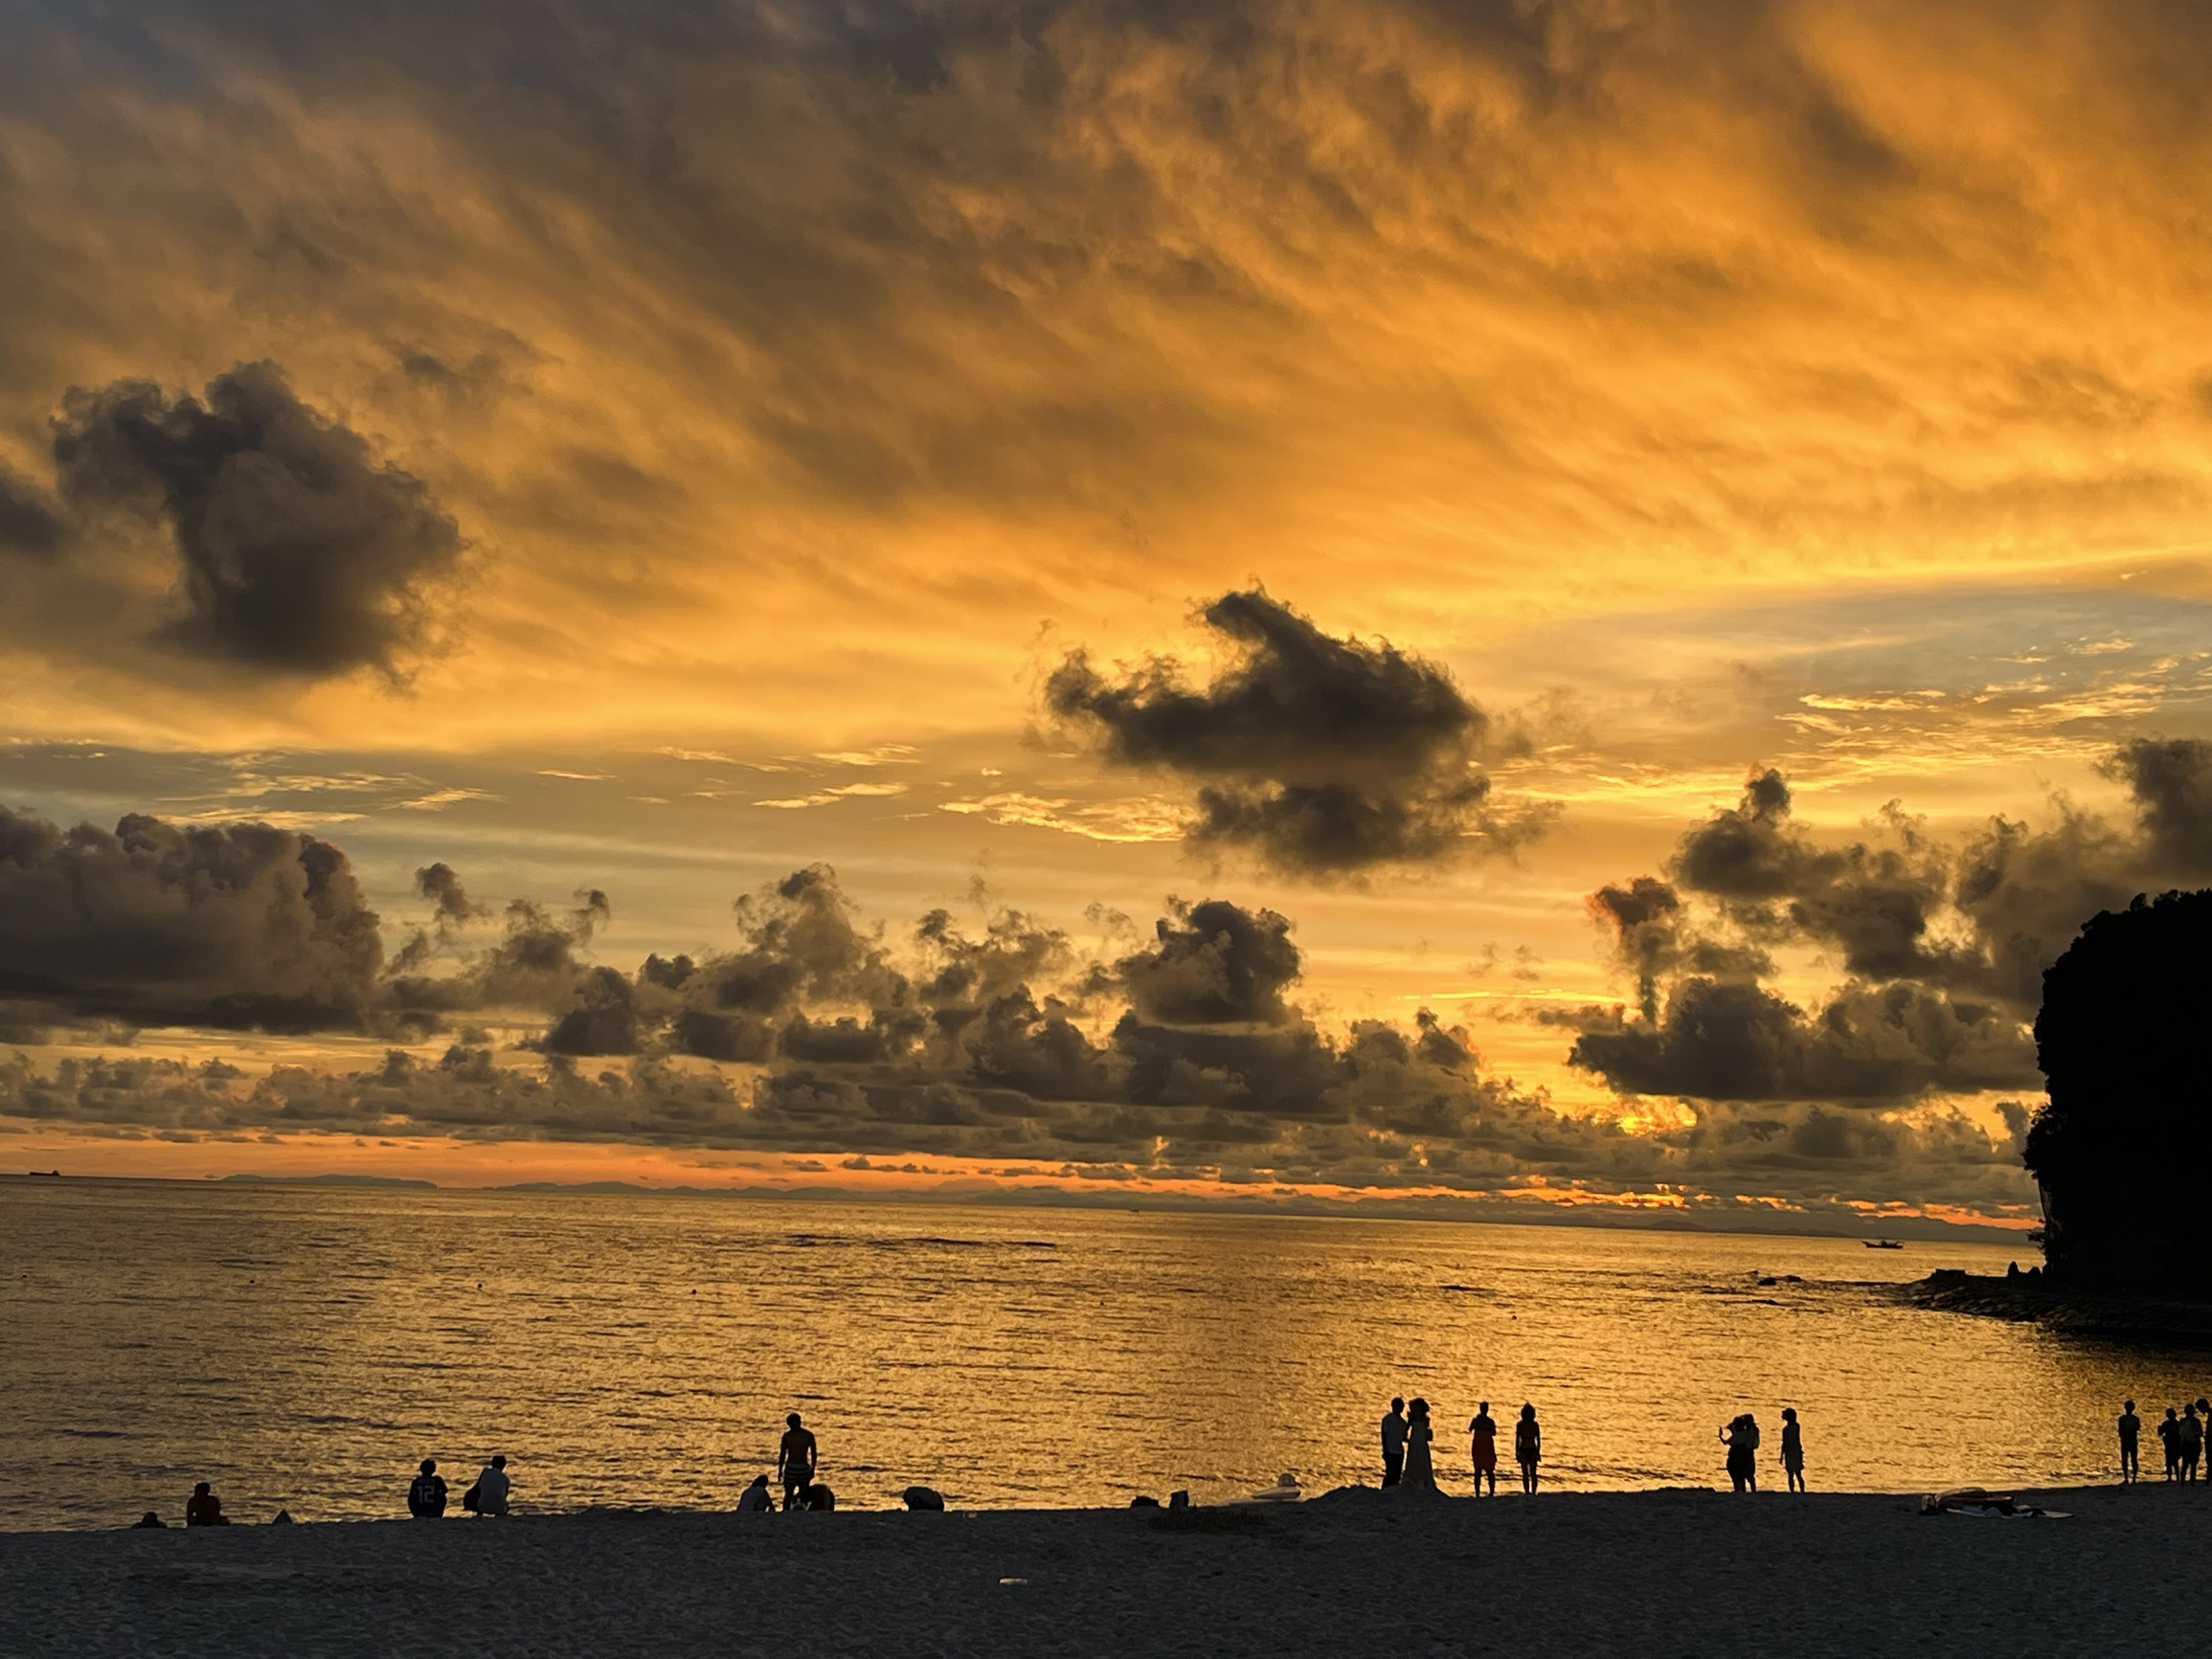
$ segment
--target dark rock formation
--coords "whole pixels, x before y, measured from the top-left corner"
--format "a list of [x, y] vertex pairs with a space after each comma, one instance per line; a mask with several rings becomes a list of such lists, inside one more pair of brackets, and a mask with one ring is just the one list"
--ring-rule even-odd
[[2137, 899], [2126, 911], [2099, 913], [2045, 975], [2043, 1002], [2034, 1029], [2048, 1096], [2028, 1135], [2024, 1160], [2042, 1186], [2045, 1215], [2044, 1253], [2054, 1287], [2201, 1297], [2212, 1241], [2212, 1203], [2206, 1202], [2207, 1095], [2212, 1088], [2205, 1030], [2212, 1004], [2212, 890]]

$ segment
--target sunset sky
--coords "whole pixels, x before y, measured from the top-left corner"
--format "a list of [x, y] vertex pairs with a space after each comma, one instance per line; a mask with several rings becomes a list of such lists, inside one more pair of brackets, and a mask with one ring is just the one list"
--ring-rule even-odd
[[152, 1175], [357, 1171], [441, 1179], [1032, 1186], [1462, 1203], [1625, 1202], [1711, 1213], [2036, 1218], [2018, 1141], [2042, 1091], [2030, 1033], [2043, 971], [2096, 909], [2212, 878], [2212, 20], [2177, 4], [1254, 4], [335, 6], [188, 2], [144, 13], [31, 3], [0, 24], [0, 1167]]

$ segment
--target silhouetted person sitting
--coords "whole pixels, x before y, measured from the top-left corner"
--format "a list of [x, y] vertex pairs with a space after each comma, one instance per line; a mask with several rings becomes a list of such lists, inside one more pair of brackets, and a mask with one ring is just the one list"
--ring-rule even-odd
[[795, 1412], [787, 1415], [787, 1430], [780, 1440], [778, 1460], [778, 1472], [785, 1493], [782, 1509], [787, 1512], [799, 1509], [816, 1469], [818, 1447], [815, 1435], [803, 1428], [800, 1414]]
[[1495, 1495], [1497, 1461], [1497, 1424], [1490, 1415], [1487, 1401], [1479, 1401], [1478, 1415], [1470, 1422], [1471, 1454], [1477, 1495], [1484, 1495], [1484, 1481], [1488, 1483], [1488, 1495]]
[[1804, 1458], [1801, 1431], [1795, 1408], [1785, 1408], [1782, 1413], [1783, 1423], [1781, 1455], [1786, 1476], [1787, 1490], [1801, 1493], [1807, 1490], [1803, 1475]]
[[1534, 1494], [1538, 1489], [1538, 1472], [1542, 1452], [1542, 1433], [1533, 1403], [1524, 1403], [1515, 1428], [1515, 1457], [1521, 1468], [1524, 1494]]
[[1384, 1469], [1381, 1483], [1386, 1489], [1399, 1485], [1402, 1476], [1409, 1425], [1404, 1416], [1405, 1402], [1402, 1398], [1393, 1398], [1380, 1424], [1381, 1451]]
[[2169, 1406], [2165, 1411], [2164, 1419], [2158, 1424], [2156, 1431], [2162, 1443], [2164, 1455], [2164, 1478], [2170, 1482], [2178, 1477], [2179, 1447], [2179, 1425], [2175, 1408]]
[[809, 1512], [832, 1512], [836, 1508], [834, 1493], [824, 1483], [811, 1482], [803, 1490], [803, 1509]]
[[477, 1499], [476, 1512], [480, 1516], [503, 1516], [508, 1513], [511, 1481], [507, 1473], [505, 1454], [495, 1454], [480, 1474], [476, 1487]]
[[168, 1523], [164, 1522], [155, 1511], [148, 1511], [127, 1530], [167, 1529]]
[[2116, 1430], [2119, 1446], [2121, 1471], [2121, 1484], [2133, 1484], [2138, 1477], [2138, 1446], [2141, 1423], [2135, 1412], [2135, 1402], [2131, 1399], [2124, 1401], [2123, 1413], [2116, 1419]]
[[229, 1525], [229, 1519], [222, 1514], [219, 1499], [211, 1492], [210, 1483], [202, 1481], [196, 1484], [186, 1507], [185, 1523], [187, 1527]]
[[436, 1460], [426, 1459], [420, 1464], [418, 1475], [411, 1482], [408, 1491], [407, 1504], [410, 1514], [417, 1518], [436, 1518], [443, 1515], [447, 1501], [447, 1484], [436, 1471]]
[[769, 1488], [769, 1479], [765, 1474], [756, 1476], [753, 1482], [745, 1489], [736, 1505], [737, 1513], [771, 1513], [775, 1506]]

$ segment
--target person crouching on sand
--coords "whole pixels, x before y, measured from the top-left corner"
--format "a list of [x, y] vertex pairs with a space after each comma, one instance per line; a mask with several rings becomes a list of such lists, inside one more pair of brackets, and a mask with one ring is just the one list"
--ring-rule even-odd
[[506, 1460], [503, 1453], [493, 1456], [481, 1472], [476, 1487], [477, 1499], [476, 1512], [479, 1516], [503, 1516], [508, 1513], [508, 1501], [511, 1483], [506, 1472]]
[[1490, 1415], [1488, 1401], [1479, 1401], [1478, 1413], [1469, 1425], [1476, 1495], [1484, 1495], [1484, 1481], [1488, 1483], [1488, 1495], [1495, 1496], [1498, 1426]]
[[410, 1484], [407, 1496], [409, 1513], [416, 1518], [440, 1518], [445, 1512], [447, 1501], [447, 1482], [436, 1473], [437, 1464], [432, 1458], [421, 1461], [418, 1474]]
[[1542, 1452], [1542, 1433], [1533, 1403], [1524, 1403], [1515, 1428], [1515, 1455], [1521, 1469], [1524, 1494], [1534, 1494], [1538, 1490], [1538, 1472]]
[[775, 1505], [770, 1492], [768, 1476], [757, 1474], [741, 1495], [736, 1506], [737, 1513], [767, 1513], [774, 1511]]
[[1783, 1424], [1781, 1453], [1788, 1490], [1796, 1492], [1806, 1491], [1806, 1485], [1803, 1477], [1804, 1456], [1800, 1425], [1795, 1408], [1785, 1408], [1782, 1413]]

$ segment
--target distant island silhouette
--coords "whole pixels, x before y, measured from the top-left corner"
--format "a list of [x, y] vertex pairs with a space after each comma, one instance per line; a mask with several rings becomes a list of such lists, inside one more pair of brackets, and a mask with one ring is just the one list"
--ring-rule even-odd
[[2202, 1300], [2203, 1253], [2212, 1237], [2201, 1193], [2206, 1055], [2200, 1023], [2212, 998], [2212, 890], [2137, 897], [2128, 910], [2097, 914], [2045, 975], [2043, 1001], [2034, 1030], [2049, 1098], [2033, 1120], [2022, 1159], [2042, 1187], [2046, 1271], [2053, 1289], [2134, 1292]]

